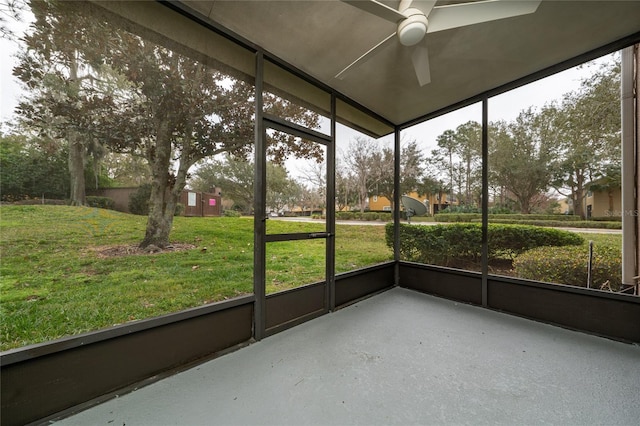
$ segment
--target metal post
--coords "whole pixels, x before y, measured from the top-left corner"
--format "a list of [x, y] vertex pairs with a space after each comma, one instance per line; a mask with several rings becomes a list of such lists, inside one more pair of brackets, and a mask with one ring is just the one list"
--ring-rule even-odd
[[400, 138], [400, 128], [396, 126], [394, 132], [394, 198], [393, 202], [394, 208], [393, 212], [394, 224], [394, 259], [395, 263], [394, 274], [394, 285], [399, 287], [400, 283], [399, 267], [400, 255], [400, 201], [400, 157], [401, 153]]
[[592, 272], [593, 250], [593, 241], [589, 241], [588, 266], [587, 264], [588, 269], [587, 274], [587, 288], [591, 288], [592, 286], [593, 281]]
[[637, 181], [635, 152], [636, 148], [635, 102], [634, 97], [634, 46], [622, 49], [621, 76], [621, 128], [622, 138], [621, 142], [622, 164], [621, 176], [622, 181], [622, 283], [626, 286], [636, 285], [634, 278], [637, 274], [636, 260], [638, 255], [638, 242], [636, 226], [637, 216], [635, 193]]
[[482, 99], [482, 198], [481, 202], [482, 218], [482, 253], [481, 257], [482, 269], [482, 284], [481, 288], [482, 300], [482, 306], [488, 306], [488, 169], [489, 165], [488, 156], [488, 98]]
[[335, 235], [336, 231], [335, 220], [335, 166], [336, 144], [336, 98], [335, 93], [331, 93], [331, 142], [327, 146], [327, 166], [326, 170], [327, 174], [326, 185], [326, 230], [329, 235], [326, 241], [326, 293], [327, 307], [329, 311], [335, 310]]
[[636, 213], [640, 212], [640, 197], [637, 196], [638, 192], [638, 182], [640, 179], [640, 169], [639, 165], [640, 149], [640, 102], [638, 98], [638, 91], [640, 88], [640, 44], [636, 44], [634, 47], [635, 83], [635, 109], [636, 113], [635, 120], [636, 124], [635, 137], [635, 179], [636, 199], [635, 232], [636, 263], [636, 267], [635, 271], [636, 275], [634, 278], [635, 284], [635, 294], [640, 296], [640, 215]]
[[254, 340], [260, 340], [264, 337], [266, 326], [266, 314], [265, 310], [266, 298], [265, 276], [266, 270], [266, 260], [265, 256], [266, 246], [265, 238], [266, 230], [265, 218], [266, 188], [266, 132], [263, 120], [263, 80], [264, 58], [263, 53], [259, 51], [256, 55], [255, 100], [255, 132], [254, 161], [255, 165], [254, 180], [254, 276], [253, 288], [255, 298], [254, 311]]

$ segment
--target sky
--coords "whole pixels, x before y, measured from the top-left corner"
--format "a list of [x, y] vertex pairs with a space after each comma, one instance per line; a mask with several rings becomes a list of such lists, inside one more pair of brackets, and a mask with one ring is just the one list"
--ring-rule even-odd
[[[18, 43], [15, 41], [11, 41], [4, 38], [0, 37], [0, 50], [1, 54], [0, 65], [0, 125], [6, 121], [10, 120], [21, 93], [21, 88], [12, 74], [12, 70], [17, 62], [15, 55], [18, 50]], [[17, 22], [11, 19], [10, 26], [16, 34], [22, 34], [28, 26], [28, 22]]]
[[[613, 55], [608, 55], [578, 67], [575, 67], [502, 94], [489, 99], [488, 106], [488, 118], [490, 122], [502, 120], [509, 122], [516, 119], [520, 112], [529, 108], [541, 109], [544, 105], [554, 101], [560, 101], [565, 94], [578, 89], [582, 81], [590, 76], [598, 69], [600, 64], [614, 60]], [[405, 138], [418, 141], [421, 147], [428, 152], [436, 146], [436, 138], [447, 130], [455, 130], [457, 126], [472, 120], [481, 123], [482, 119], [482, 107], [480, 102], [407, 129]]]

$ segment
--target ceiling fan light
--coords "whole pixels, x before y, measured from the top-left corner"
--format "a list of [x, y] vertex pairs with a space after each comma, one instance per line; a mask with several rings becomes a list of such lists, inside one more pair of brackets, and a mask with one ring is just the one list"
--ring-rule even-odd
[[412, 46], [420, 42], [424, 37], [427, 31], [428, 20], [424, 14], [416, 14], [409, 17], [400, 23], [398, 27], [397, 33], [400, 43], [405, 46]]

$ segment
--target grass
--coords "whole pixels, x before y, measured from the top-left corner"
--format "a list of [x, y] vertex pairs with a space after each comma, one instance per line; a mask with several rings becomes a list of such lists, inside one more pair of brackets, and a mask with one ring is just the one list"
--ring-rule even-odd
[[[102, 209], [64, 206], [1, 206], [0, 214], [0, 349], [4, 350], [177, 311], [251, 293], [253, 288], [253, 218], [194, 218], [176, 217], [170, 239], [175, 242], [193, 244], [189, 250], [144, 255], [102, 256], [104, 250], [112, 247], [133, 246], [142, 240], [147, 218]], [[325, 240], [267, 243], [267, 292], [273, 292], [324, 279]], [[384, 240], [384, 228], [376, 226], [344, 226], [336, 227], [336, 272], [343, 272], [389, 260], [393, 257]], [[269, 224], [269, 233], [317, 232], [317, 224], [273, 221]]]
[[[102, 256], [101, 252], [110, 247], [133, 246], [142, 239], [147, 218], [102, 209], [61, 206], [1, 206], [0, 214], [0, 349], [4, 350], [186, 309], [251, 293], [253, 288], [253, 218], [175, 218], [172, 241], [193, 244], [192, 249], [150, 255]], [[319, 239], [289, 242], [268, 243], [266, 255], [266, 291], [271, 293], [324, 279], [326, 241]], [[385, 243], [383, 226], [354, 225], [338, 225], [336, 231], [336, 273], [345, 272], [389, 260], [393, 255]], [[268, 222], [270, 233], [318, 232], [318, 224], [278, 221]], [[586, 240], [593, 240], [595, 245], [621, 247], [621, 235], [599, 234], [582, 234]]]
[[622, 245], [622, 234], [616, 234], [582, 233], [578, 232], [585, 240], [584, 246], [588, 248], [589, 240], [593, 241], [594, 247], [599, 245], [603, 246], [616, 247], [621, 249]]

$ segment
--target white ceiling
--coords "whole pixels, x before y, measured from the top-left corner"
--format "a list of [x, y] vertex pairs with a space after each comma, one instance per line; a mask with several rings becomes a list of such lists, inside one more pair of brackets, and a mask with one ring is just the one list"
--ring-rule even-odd
[[[399, 125], [493, 89], [628, 36], [640, 34], [640, 0], [602, 1], [544, 0], [533, 14], [427, 34], [431, 71], [431, 84], [419, 87], [406, 49], [391, 46], [340, 80], [334, 78], [338, 72], [395, 30], [395, 25], [338, 0], [260, 1], [217, 1], [183, 1], [187, 6], [354, 100], [395, 124]], [[383, 1], [396, 9], [399, 1]]]

